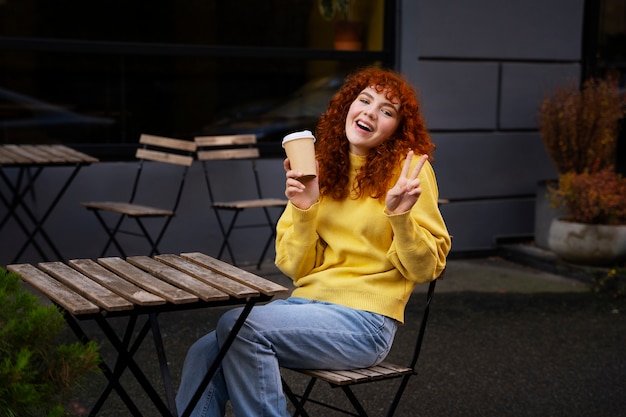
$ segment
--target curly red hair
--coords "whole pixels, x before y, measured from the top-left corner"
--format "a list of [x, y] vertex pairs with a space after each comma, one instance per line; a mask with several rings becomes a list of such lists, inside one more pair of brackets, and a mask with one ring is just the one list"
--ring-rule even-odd
[[356, 191], [359, 196], [368, 195], [374, 198], [383, 198], [391, 187], [402, 161], [410, 149], [414, 150], [416, 154], [427, 154], [431, 156], [435, 147], [430, 138], [420, 113], [420, 108], [415, 91], [403, 77], [394, 71], [377, 68], [366, 68], [347, 77], [345, 83], [330, 101], [326, 112], [321, 115], [316, 130], [316, 155], [319, 162], [320, 175], [319, 179], [321, 195], [340, 200], [348, 197], [351, 191], [349, 187], [349, 143], [345, 134], [345, 122], [350, 105], [365, 88], [372, 86], [379, 91], [385, 91], [388, 100], [399, 101], [400, 105], [399, 112], [400, 122], [392, 136], [369, 152], [364, 168], [356, 176]]

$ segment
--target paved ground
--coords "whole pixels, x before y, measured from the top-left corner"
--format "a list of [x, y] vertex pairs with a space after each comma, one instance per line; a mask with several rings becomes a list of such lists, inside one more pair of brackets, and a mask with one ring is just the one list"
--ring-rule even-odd
[[[604, 295], [591, 292], [586, 283], [522, 266], [495, 257], [467, 260], [451, 260], [444, 280], [438, 284], [419, 365], [420, 373], [409, 385], [396, 416], [523, 416], [612, 417], [626, 415], [626, 300], [614, 300]], [[193, 341], [213, 327], [220, 312], [195, 311], [173, 314], [162, 318], [165, 345], [176, 386], [186, 350]], [[359, 390], [373, 416], [381, 416], [394, 387], [378, 383], [376, 388]], [[410, 323], [399, 331], [390, 360], [408, 362], [416, 330]], [[76, 403], [90, 405], [94, 393], [103, 388], [105, 378], [96, 375], [87, 381], [82, 391], [76, 394]], [[153, 352], [149, 344], [137, 354], [151, 381], [159, 381]], [[116, 417], [129, 415], [113, 393], [99, 416]], [[130, 384], [128, 388], [146, 416], [156, 416], [136, 388]], [[422, 300], [420, 288], [409, 303], [407, 315], [415, 314]], [[264, 269], [263, 274], [284, 284], [284, 278], [271, 269]], [[324, 388], [319, 393], [324, 397], [336, 396], [337, 392]], [[323, 410], [310, 413], [316, 416], [336, 415]], [[289, 374], [287, 378], [299, 384], [299, 376]]]

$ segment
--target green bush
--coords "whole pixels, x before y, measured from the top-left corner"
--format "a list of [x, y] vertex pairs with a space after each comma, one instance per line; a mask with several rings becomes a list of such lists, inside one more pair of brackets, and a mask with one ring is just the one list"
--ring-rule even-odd
[[37, 297], [22, 288], [19, 276], [0, 267], [0, 417], [39, 417], [44, 416], [53, 417], [70, 415], [63, 405], [72, 389], [87, 373], [97, 371], [99, 361], [98, 346], [92, 342], [85, 344], [78, 342], [71, 344], [58, 343], [58, 336], [65, 326], [62, 314], [53, 306], [43, 306]]

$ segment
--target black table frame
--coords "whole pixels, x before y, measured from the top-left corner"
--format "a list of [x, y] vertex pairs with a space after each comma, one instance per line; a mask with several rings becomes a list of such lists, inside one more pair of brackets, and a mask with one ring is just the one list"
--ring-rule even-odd
[[[112, 391], [116, 391], [133, 416], [141, 417], [143, 415], [119, 380], [125, 370], [129, 369], [148, 397], [163, 416], [177, 417], [174, 389], [163, 342], [158, 317], [160, 313], [205, 308], [243, 305], [244, 307], [236, 322], [201, 384], [194, 395], [190, 403], [180, 416], [189, 416], [206, 387], [216, 372], [231, 345], [253, 307], [256, 303], [269, 301], [272, 297], [262, 294], [258, 297], [251, 297], [244, 300], [232, 299], [216, 302], [208, 302], [200, 301], [188, 304], [167, 304], [148, 307], [136, 307], [131, 310], [116, 312], [102, 312], [88, 315], [74, 316], [59, 306], [68, 325], [82, 343], [87, 343], [90, 339], [79, 322], [94, 320], [118, 354], [113, 369], [104, 361], [100, 362], [100, 368], [107, 379], [108, 384], [90, 411], [89, 416], [96, 416]], [[151, 330], [159, 362], [160, 370], [166, 396], [167, 405], [133, 358], [133, 357]], [[123, 336], [121, 339], [106, 319], [126, 316], [127, 320]], [[132, 339], [139, 317], [146, 315], [147, 317], [138, 334]]]
[[[46, 162], [34, 162], [29, 163], [21, 162], [0, 164], [0, 176], [8, 188], [9, 195], [5, 195], [0, 189], [0, 200], [8, 211], [0, 221], [0, 231], [7, 224], [10, 219], [14, 219], [27, 238], [10, 263], [15, 263], [19, 260], [30, 245], [34, 247], [41, 258], [48, 260], [53, 258], [48, 257], [42, 247], [35, 239], [39, 233], [57, 261], [64, 258], [55, 244], [43, 227], [45, 223], [62, 198], [82, 167], [97, 161], [97, 159], [90, 160], [88, 155], [81, 154], [69, 148], [68, 150], [76, 153], [71, 156], [74, 160]], [[43, 213], [40, 217], [31, 209], [26, 201], [27, 195], [34, 192], [37, 181], [46, 167], [71, 167], [71, 171], [62, 183], [53, 199], [48, 206], [44, 208]], [[18, 174], [13, 182], [4, 169], [18, 169]], [[29, 220], [23, 219], [18, 212], [20, 208]], [[77, 160], [77, 155], [83, 155], [85, 159]], [[32, 222], [32, 229], [27, 225], [27, 221]]]

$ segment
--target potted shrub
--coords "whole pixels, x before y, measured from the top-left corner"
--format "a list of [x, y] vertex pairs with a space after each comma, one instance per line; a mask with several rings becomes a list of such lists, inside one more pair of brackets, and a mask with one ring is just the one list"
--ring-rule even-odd
[[570, 172], [581, 173], [588, 171], [596, 171], [615, 166], [615, 162], [620, 119], [624, 116], [624, 99], [620, 94], [615, 81], [610, 79], [598, 79], [590, 78], [583, 83], [582, 90], [574, 83], [556, 89], [554, 93], [543, 100], [540, 109], [539, 130], [543, 143], [559, 174], [565, 174]]
[[[623, 101], [613, 80], [603, 79], [589, 79], [583, 84], [581, 89], [577, 83], [572, 82], [558, 88], [541, 103], [539, 114], [539, 131], [545, 147], [556, 168], [558, 176], [572, 171], [579, 173], [591, 170], [598, 170], [615, 165], [619, 121], [623, 114]], [[551, 199], [548, 188], [558, 183], [558, 178], [540, 181], [538, 185], [535, 213], [535, 243], [539, 248], [548, 249], [548, 232], [553, 219], [564, 215], [563, 210], [550, 205]]]
[[[623, 224], [621, 213], [624, 209], [623, 179], [615, 171], [617, 143], [621, 118], [624, 114], [624, 98], [620, 94], [615, 81], [610, 79], [591, 79], [585, 81], [580, 89], [574, 83], [558, 89], [543, 101], [540, 111], [539, 131], [544, 144], [558, 172], [558, 184], [549, 188], [555, 206], [562, 209], [559, 217], [552, 218], [548, 234], [548, 247], [563, 258], [573, 262], [592, 264], [604, 264], [611, 261], [608, 253], [594, 257], [591, 252], [598, 252], [606, 242], [586, 242], [595, 237], [601, 240], [607, 239], [607, 229], [614, 230], [620, 229]], [[568, 248], [575, 251], [571, 254], [564, 253]], [[584, 235], [586, 249], [582, 249]]]
[[558, 187], [551, 188], [554, 205], [564, 208], [565, 216], [553, 220], [549, 234], [549, 245], [552, 251], [567, 261], [590, 265], [613, 265], [626, 259], [626, 179], [616, 173], [612, 166], [599, 171], [578, 173], [572, 172], [560, 174]]
[[88, 373], [98, 370], [99, 357], [97, 345], [92, 342], [85, 344], [78, 342], [71, 344], [60, 343], [57, 339], [65, 324], [61, 313], [53, 306], [43, 306], [37, 297], [23, 289], [20, 284], [19, 276], [0, 267], [0, 359], [0, 416], [41, 417], [57, 417], [71, 415], [64, 405], [76, 384]]

